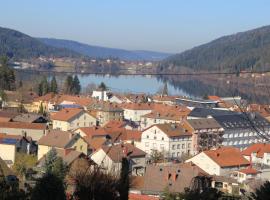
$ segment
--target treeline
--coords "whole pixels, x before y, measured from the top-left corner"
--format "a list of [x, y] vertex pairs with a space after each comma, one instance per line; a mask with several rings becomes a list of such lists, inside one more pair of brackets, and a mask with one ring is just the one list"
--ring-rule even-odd
[[193, 70], [211, 70], [230, 71], [253, 70], [263, 70], [270, 69], [270, 26], [266, 26], [261, 28], [228, 36], [222, 37], [209, 43], [196, 47], [192, 49], [176, 55], [172, 56], [165, 60], [159, 68], [159, 70], [165, 70], [169, 67], [176, 69], [180, 67], [187, 67]]
[[[57, 94], [59, 91], [58, 82], [57, 84], [56, 77], [54, 76], [52, 77], [50, 81], [49, 82], [46, 76], [43, 76], [41, 81], [39, 82], [37, 92], [39, 96], [42, 96], [50, 92]], [[79, 79], [77, 75], [74, 76], [68, 75], [65, 81], [63, 88], [63, 93], [67, 94], [76, 95], [80, 94], [81, 90], [81, 87]]]
[[58, 48], [46, 45], [38, 40], [20, 32], [11, 29], [3, 28], [0, 27], [0, 55], [7, 55], [8, 57], [17, 59], [20, 58], [24, 58], [24, 59], [42, 56], [46, 56], [67, 57], [79, 57], [81, 56], [77, 53], [73, 51], [63, 48]]

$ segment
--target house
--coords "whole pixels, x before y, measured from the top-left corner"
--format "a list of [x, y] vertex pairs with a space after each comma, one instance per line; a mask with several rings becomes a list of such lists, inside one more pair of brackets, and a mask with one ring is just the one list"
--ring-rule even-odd
[[51, 120], [53, 121], [53, 129], [59, 129], [65, 131], [72, 130], [76, 129], [80, 127], [88, 127], [95, 126], [96, 124], [96, 118], [94, 117], [84, 110], [82, 109], [73, 108], [69, 109], [63, 109], [51, 116]]
[[170, 105], [175, 105], [176, 103], [175, 99], [180, 97], [178, 96], [170, 96], [164, 95], [166, 96], [162, 95], [156, 95], [152, 97], [154, 103], [160, 103]]
[[225, 115], [213, 116], [214, 119], [221, 125], [224, 130], [223, 139], [223, 143], [221, 143], [225, 146], [232, 146], [238, 148], [242, 150], [246, 148], [251, 144], [261, 142], [265, 142], [264, 134], [266, 137], [270, 135], [270, 122], [269, 122], [264, 118], [257, 113], [241, 113], [243, 114]]
[[15, 157], [17, 152], [26, 153], [30, 154], [31, 153], [36, 153], [36, 145], [32, 144], [30, 140], [29, 142], [28, 139], [22, 136], [14, 135], [12, 135], [0, 134], [0, 156], [6, 163], [9, 167], [13, 165], [15, 162]]
[[264, 143], [257, 143], [251, 145], [244, 150], [243, 149], [242, 154], [246, 159], [251, 161], [252, 163], [252, 164], [263, 167], [264, 166], [270, 166], [270, 144]]
[[19, 122], [36, 123], [47, 123], [48, 121], [49, 120], [45, 117], [41, 115], [33, 113], [21, 113], [12, 118], [12, 121], [15, 122]]
[[238, 170], [235, 171], [231, 173], [231, 177], [235, 179], [240, 183], [242, 183], [252, 179], [260, 179], [261, 177], [261, 172], [253, 168], [249, 167], [249, 168]]
[[239, 196], [241, 194], [240, 191], [240, 184], [234, 179], [230, 177], [224, 176], [219, 176], [213, 175], [215, 176], [211, 176], [211, 187], [216, 189], [226, 194], [232, 195], [235, 196]]
[[165, 157], [178, 158], [185, 154], [190, 154], [192, 149], [191, 142], [192, 144], [192, 134], [185, 129], [179, 124], [156, 124], [143, 131], [141, 137], [141, 144], [144, 151], [149, 155], [151, 154], [152, 150], [156, 150], [160, 152], [163, 152]]
[[111, 95], [112, 94], [108, 91], [104, 90], [99, 89], [101, 90], [94, 90], [92, 94], [92, 98], [94, 98], [98, 100], [104, 101], [108, 101]]
[[183, 123], [183, 127], [184, 127], [192, 133], [192, 154], [194, 155], [201, 151], [208, 150], [214, 147], [218, 147], [222, 145], [222, 138], [224, 130], [221, 126], [222, 125], [218, 124], [216, 120], [212, 118], [203, 118], [201, 119], [189, 119], [184, 121]]
[[[56, 156], [62, 158], [63, 162], [69, 167], [73, 164], [72, 163], [76, 161], [77, 159], [84, 158], [86, 159], [86, 155], [83, 153], [79, 151], [77, 151], [73, 149], [55, 149], [56, 153]], [[46, 155], [48, 154], [46, 154], [38, 160], [37, 168], [38, 167], [44, 167], [46, 159]]]
[[137, 148], [131, 144], [117, 144], [119, 145], [107, 146], [103, 146], [98, 150], [91, 155], [91, 158], [96, 164], [100, 166], [106, 171], [110, 172], [114, 174], [118, 174], [120, 172], [122, 159], [123, 157], [128, 156], [128, 157], [130, 161], [130, 169], [134, 175], [142, 175], [144, 171], [145, 163], [145, 152]]
[[15, 174], [8, 166], [4, 160], [0, 157], [0, 170], [1, 168], [0, 173], [0, 177], [2, 176], [7, 177], [11, 175], [14, 176]]
[[38, 97], [39, 96], [35, 93], [31, 91], [31, 92], [26, 91], [28, 92], [10, 91], [5, 91], [6, 96], [7, 94], [6, 102], [5, 100], [2, 104], [4, 108], [14, 108], [18, 109], [22, 107], [27, 111], [30, 112], [32, 112], [32, 103], [34, 99]]
[[155, 104], [155, 106], [151, 113], [146, 114], [142, 116], [141, 117], [141, 122], [140, 124], [141, 130], [147, 129], [149, 127], [155, 124], [174, 123], [180, 123], [184, 120], [187, 119], [188, 114], [190, 113], [190, 109], [187, 108], [183, 106], [170, 106], [166, 104], [165, 105], [159, 104]]
[[121, 95], [113, 93], [113, 95], [112, 93], [108, 100], [109, 102], [116, 103], [120, 104], [125, 102], [125, 98]]
[[53, 130], [49, 132], [38, 141], [38, 160], [44, 156], [46, 154], [53, 148], [58, 149], [73, 149], [77, 151], [81, 152], [87, 155], [88, 150], [88, 146], [87, 144], [82, 137], [78, 134], [74, 134], [70, 132], [63, 131], [57, 130]]
[[142, 116], [152, 112], [153, 108], [154, 108], [154, 104], [148, 103], [126, 103], [121, 105], [121, 106], [124, 110], [124, 117], [127, 121], [128, 120], [135, 122], [136, 124], [140, 124]]
[[176, 98], [176, 102], [177, 104], [186, 106], [191, 107], [208, 108], [216, 108], [218, 105], [219, 101], [207, 100], [201, 99], [197, 99], [181, 98]]
[[223, 176], [228, 174], [233, 171], [247, 168], [250, 164], [248, 160], [243, 157], [239, 149], [232, 147], [221, 147], [216, 149], [204, 151], [185, 161], [187, 162], [191, 162], [195, 164], [208, 173], [208, 174], [213, 175]]
[[25, 138], [30, 137], [35, 141], [39, 140], [42, 136], [46, 134], [47, 130], [47, 128], [46, 124], [38, 123], [17, 122], [0, 122], [0, 133], [4, 133], [13, 135], [17, 135], [27, 137]]
[[137, 125], [134, 123], [129, 121], [123, 120], [120, 121], [116, 120], [112, 120], [102, 126], [105, 128], [123, 128], [131, 130], [138, 129], [138, 125]]
[[47, 113], [49, 112], [50, 106], [50, 102], [55, 96], [55, 94], [53, 93], [48, 93], [44, 95], [36, 98], [35, 97], [32, 103], [32, 111], [30, 112], [38, 113], [40, 109], [41, 105], [43, 107], [43, 111]]
[[8, 122], [13, 121], [11, 120], [19, 114], [17, 112], [13, 112], [2, 110], [4, 111], [0, 111], [0, 122]]
[[106, 124], [110, 121], [122, 121], [123, 119], [123, 110], [118, 104], [114, 103], [106, 102], [102, 101], [100, 102], [94, 103], [89, 106], [88, 109], [91, 113], [95, 113], [94, 115], [96, 116], [98, 123], [98, 125], [102, 126]]
[[162, 164], [148, 165], [146, 166], [143, 186], [141, 190], [141, 194], [156, 195], [161, 195], [166, 187], [171, 192], [181, 193], [185, 191], [185, 188], [191, 188], [194, 178], [200, 176], [209, 176], [206, 172], [199, 167], [190, 163], [173, 164], [171, 163], [160, 163]]

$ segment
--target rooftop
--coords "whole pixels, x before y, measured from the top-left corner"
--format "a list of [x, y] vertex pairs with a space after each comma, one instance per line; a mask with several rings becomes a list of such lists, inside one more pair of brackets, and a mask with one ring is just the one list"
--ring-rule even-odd
[[263, 158], [265, 152], [266, 153], [270, 153], [270, 144], [262, 143], [259, 143], [251, 145], [244, 150], [242, 151], [242, 155], [249, 156], [251, 156], [252, 153], [255, 153], [257, 158]]
[[65, 108], [67, 109], [63, 109], [59, 111], [53, 115], [51, 117], [52, 120], [67, 121], [68, 121], [79, 115], [85, 111], [83, 109], [73, 108]]

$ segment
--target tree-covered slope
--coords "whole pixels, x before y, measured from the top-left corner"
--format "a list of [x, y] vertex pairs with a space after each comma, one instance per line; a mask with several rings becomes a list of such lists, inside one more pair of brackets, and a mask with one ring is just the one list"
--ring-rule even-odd
[[38, 38], [39, 40], [45, 44], [56, 47], [61, 48], [65, 48], [77, 52], [86, 56], [97, 58], [107, 58], [112, 57], [127, 60], [143, 60], [158, 61], [164, 59], [169, 56], [171, 55], [171, 54], [159, 52], [147, 51], [132, 51], [121, 49], [96, 46], [80, 43], [75, 41], [59, 39], [47, 38]]
[[55, 56], [59, 57], [66, 56], [79, 56], [79, 54], [70, 50], [61, 48], [57, 48], [50, 46], [46, 45], [38, 40], [20, 32], [15, 30], [0, 27], [0, 55], [7, 55], [7, 56], [19, 59], [22, 58], [29, 58], [41, 56]]
[[232, 71], [239, 70], [262, 69], [270, 69], [270, 26], [263, 27], [244, 32], [222, 37], [206, 44], [199, 46], [193, 48], [182, 53], [171, 56], [164, 60], [162, 69], [164, 70], [168, 67], [175, 70], [182, 66], [183, 67], [187, 67], [196, 70], [217, 70]]

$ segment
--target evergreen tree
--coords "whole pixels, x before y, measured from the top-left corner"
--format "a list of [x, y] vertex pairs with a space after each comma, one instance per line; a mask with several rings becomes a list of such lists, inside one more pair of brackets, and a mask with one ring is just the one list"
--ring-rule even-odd
[[105, 83], [103, 82], [102, 81], [98, 87], [99, 89], [103, 91], [107, 90], [107, 87]]
[[79, 80], [77, 75], [75, 75], [74, 79], [73, 77], [72, 88], [72, 94], [74, 94], [78, 95], [80, 93], [81, 89], [80, 81]]
[[31, 197], [32, 200], [53, 200], [51, 199], [58, 200], [64, 200], [66, 199], [64, 185], [62, 180], [53, 174], [49, 173], [47, 174], [45, 174], [45, 176], [38, 180], [36, 185], [33, 189]]
[[129, 176], [129, 162], [127, 158], [125, 157], [123, 157], [122, 160], [122, 165], [120, 177], [119, 184], [119, 188], [120, 200], [128, 200], [129, 189], [130, 185]]
[[15, 83], [16, 79], [15, 75], [14, 70], [8, 67], [8, 59], [5, 55], [4, 57], [1, 57], [0, 60], [1, 67], [0, 68], [0, 89], [7, 90], [15, 90], [16, 88], [16, 87]]
[[46, 77], [44, 75], [43, 78], [41, 82], [42, 86], [42, 95], [44, 95], [48, 93], [50, 91], [49, 84]]
[[58, 157], [57, 157], [55, 161], [52, 163], [51, 170], [52, 174], [53, 174], [57, 177], [62, 180], [64, 180], [65, 176], [66, 176], [67, 168], [66, 164], [64, 163], [62, 158]]
[[252, 193], [251, 195], [253, 199], [258, 200], [262, 200], [269, 199], [270, 195], [270, 182], [268, 181], [266, 181], [260, 188], [256, 189], [255, 193]]
[[39, 109], [38, 113], [42, 115], [46, 114], [45, 113], [44, 108], [42, 103], [40, 103]]
[[53, 147], [47, 154], [45, 158], [45, 166], [44, 166], [46, 174], [47, 173], [52, 173], [52, 169], [55, 161], [56, 161], [57, 157], [57, 153], [55, 149]]
[[53, 76], [51, 80], [50, 89], [50, 91], [56, 94], [57, 92], [58, 94], [58, 87], [57, 82], [55, 76]]
[[67, 94], [71, 94], [72, 92], [73, 78], [71, 75], [68, 75], [65, 81], [64, 86], [64, 92]]
[[162, 96], [168, 96], [168, 89], [167, 82], [165, 82], [164, 85], [162, 92]]

